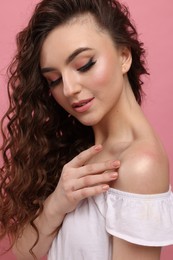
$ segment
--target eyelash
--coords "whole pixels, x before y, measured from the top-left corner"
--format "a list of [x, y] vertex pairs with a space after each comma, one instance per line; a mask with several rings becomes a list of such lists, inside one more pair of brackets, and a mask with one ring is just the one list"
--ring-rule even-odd
[[[78, 69], [76, 70], [82, 73], [87, 72], [94, 64], [95, 66], [96, 61], [92, 60], [94, 59], [92, 57], [85, 65]], [[59, 84], [60, 83], [62, 78], [61, 77], [56, 80], [49, 83], [49, 88], [51, 88]]]
[[82, 67], [78, 69], [78, 71], [83, 72], [85, 72], [89, 70], [89, 69], [97, 62], [92, 59], [94, 58], [91, 58], [87, 64], [86, 64]]
[[56, 80], [50, 82], [49, 84], [49, 88], [51, 88], [59, 84], [60, 84], [62, 78], [61, 77]]

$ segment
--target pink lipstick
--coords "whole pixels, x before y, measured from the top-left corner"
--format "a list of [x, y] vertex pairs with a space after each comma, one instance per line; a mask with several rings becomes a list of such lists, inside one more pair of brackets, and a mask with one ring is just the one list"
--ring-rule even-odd
[[88, 99], [82, 100], [78, 102], [74, 102], [72, 105], [72, 106], [75, 111], [80, 113], [85, 112], [90, 108], [93, 102], [91, 102], [95, 99], [93, 98]]

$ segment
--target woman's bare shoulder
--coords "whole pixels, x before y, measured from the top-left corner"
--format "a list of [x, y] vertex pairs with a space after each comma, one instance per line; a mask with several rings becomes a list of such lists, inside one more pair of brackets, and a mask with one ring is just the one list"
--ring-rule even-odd
[[153, 142], [146, 140], [136, 141], [123, 152], [120, 159], [121, 163], [121, 166], [119, 170], [119, 177], [117, 181], [112, 184], [112, 187], [121, 190], [134, 193], [145, 194], [153, 194], [160, 193], [168, 191], [169, 187], [169, 165], [167, 156], [162, 146], [159, 142]]

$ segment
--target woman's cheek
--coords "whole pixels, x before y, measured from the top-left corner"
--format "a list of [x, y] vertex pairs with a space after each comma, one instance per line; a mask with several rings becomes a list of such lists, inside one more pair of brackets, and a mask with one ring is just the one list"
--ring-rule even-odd
[[99, 67], [98, 65], [96, 70], [95, 68], [93, 75], [92, 76], [92, 82], [94, 83], [95, 89], [96, 87], [101, 88], [103, 86], [107, 85], [110, 79], [110, 73], [109, 68], [104, 62], [100, 62]]
[[58, 86], [56, 89], [56, 87], [52, 89], [51, 92], [52, 95], [57, 103], [61, 106], [64, 106], [62, 105], [66, 102], [63, 102], [63, 98], [64, 100], [62, 92], [58, 89], [57, 90]]

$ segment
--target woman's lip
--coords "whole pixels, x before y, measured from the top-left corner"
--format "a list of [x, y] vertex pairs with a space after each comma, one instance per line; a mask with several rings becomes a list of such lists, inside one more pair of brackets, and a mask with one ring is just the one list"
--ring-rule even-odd
[[94, 101], [94, 96], [93, 98], [82, 100], [78, 102], [73, 103], [72, 105], [73, 109], [77, 112], [80, 112], [81, 113], [86, 111], [91, 107], [92, 103], [93, 99]]

